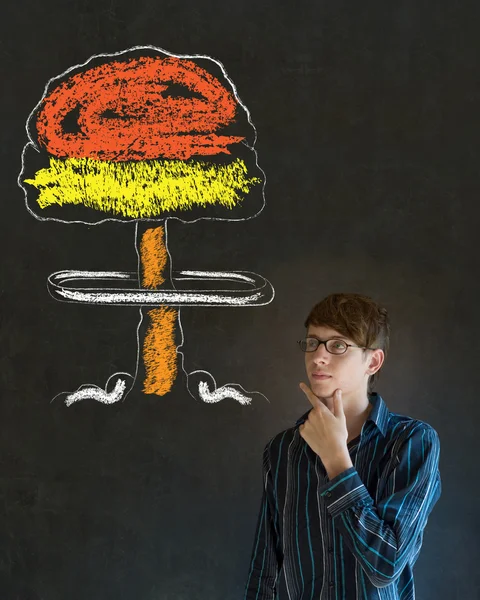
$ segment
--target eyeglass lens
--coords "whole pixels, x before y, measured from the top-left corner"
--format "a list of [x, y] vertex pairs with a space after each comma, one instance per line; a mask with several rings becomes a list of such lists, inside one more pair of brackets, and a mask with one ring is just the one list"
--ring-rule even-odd
[[[341, 354], [345, 352], [348, 346], [344, 341], [336, 339], [331, 339], [326, 341], [326, 345], [327, 351], [333, 354]], [[322, 342], [316, 338], [308, 338], [308, 337], [301, 341], [301, 349], [305, 352], [312, 352], [316, 350]]]

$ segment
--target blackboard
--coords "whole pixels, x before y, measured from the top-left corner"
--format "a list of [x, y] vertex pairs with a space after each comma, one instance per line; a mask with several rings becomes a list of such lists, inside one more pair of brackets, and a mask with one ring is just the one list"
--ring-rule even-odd
[[[22, 0], [2, 6], [2, 164], [2, 244], [0, 514], [0, 587], [2, 599], [225, 600], [243, 597], [261, 491], [261, 451], [276, 432], [292, 425], [308, 406], [297, 384], [303, 377], [303, 360], [295, 344], [311, 305], [333, 291], [366, 293], [388, 308], [392, 322], [391, 350], [377, 387], [390, 409], [427, 421], [440, 433], [443, 494], [430, 519], [416, 571], [417, 593], [422, 600], [476, 598], [480, 585], [474, 503], [479, 491], [473, 452], [478, 411], [476, 355], [478, 276], [479, 117], [477, 5], [407, 2], [397, 6], [381, 3], [218, 3], [123, 1], [33, 2]], [[268, 302], [242, 306], [200, 306], [182, 308], [183, 349], [189, 372], [207, 370], [220, 388], [234, 381], [251, 401], [243, 404], [233, 397], [210, 403], [191, 395], [185, 374], [180, 368], [168, 394], [144, 394], [141, 372], [124, 400], [107, 404], [86, 398], [67, 406], [61, 393], [88, 383], [102, 388], [113, 373], [131, 372], [136, 363], [140, 307], [58, 302], [52, 295], [51, 274], [67, 271], [137, 272], [135, 222], [106, 221], [101, 224], [39, 220], [30, 213], [17, 179], [22, 169], [22, 151], [29, 140], [26, 122], [51, 79], [99, 54], [123, 52], [138, 46], [153, 46], [175, 55], [202, 55], [222, 63], [256, 130], [255, 150], [265, 179], [261, 212], [245, 220], [168, 220], [168, 246], [174, 270], [255, 273], [271, 286]]]

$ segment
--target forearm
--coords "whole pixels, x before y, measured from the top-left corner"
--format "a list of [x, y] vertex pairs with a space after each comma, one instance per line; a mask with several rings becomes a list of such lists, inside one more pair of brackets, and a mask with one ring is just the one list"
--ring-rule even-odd
[[388, 523], [381, 519], [368, 491], [361, 481], [355, 467], [351, 466], [339, 473], [326, 484], [320, 494], [325, 500], [328, 511], [334, 522], [336, 528], [341, 534], [344, 541], [361, 565], [368, 577], [376, 586], [380, 587], [391, 583], [398, 573], [395, 567], [397, 559], [398, 540], [393, 530]]
[[435, 486], [433, 482], [429, 492], [403, 513], [402, 508], [405, 494], [394, 495], [376, 505], [354, 467], [350, 467], [325, 485], [320, 495], [324, 497], [328, 511], [347, 545], [359, 562], [372, 583], [378, 587], [386, 586], [396, 579], [418, 550], [418, 541], [436, 497]]

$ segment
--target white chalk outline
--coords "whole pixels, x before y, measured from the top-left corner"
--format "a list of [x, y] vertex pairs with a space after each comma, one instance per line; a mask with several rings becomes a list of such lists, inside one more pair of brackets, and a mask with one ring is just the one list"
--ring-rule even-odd
[[[26, 208], [37, 220], [62, 222], [66, 224], [79, 223], [91, 226], [111, 221], [124, 224], [135, 222], [135, 248], [138, 258], [139, 271], [137, 277], [140, 282], [140, 258], [138, 254], [138, 222], [163, 223], [165, 232], [165, 246], [170, 259], [170, 280], [175, 288], [171, 254], [168, 248], [167, 225], [169, 219], [174, 219], [186, 224], [195, 223], [201, 220], [240, 222], [255, 218], [262, 212], [266, 204], [265, 198], [266, 174], [258, 163], [258, 154], [254, 146], [257, 140], [257, 131], [248, 109], [241, 99], [234, 83], [228, 75], [224, 66], [219, 60], [206, 55], [194, 54], [176, 54], [159, 47], [151, 45], [139, 45], [114, 53], [102, 53], [93, 55], [83, 63], [71, 66], [60, 74], [49, 79], [44, 89], [42, 97], [28, 116], [25, 127], [29, 141], [22, 150], [21, 159], [21, 170], [17, 179], [18, 186], [23, 190]], [[263, 175], [262, 192], [263, 202], [257, 212], [249, 216], [238, 218], [201, 216], [193, 220], [186, 220], [174, 215], [163, 219], [149, 218], [123, 220], [113, 217], [108, 217], [94, 222], [79, 220], [66, 220], [50, 217], [42, 217], [31, 210], [28, 204], [28, 189], [22, 184], [25, 171], [25, 154], [29, 146], [39, 153], [39, 148], [30, 134], [30, 123], [48, 93], [51, 84], [73, 71], [86, 66], [95, 59], [105, 57], [116, 57], [139, 50], [152, 50], [171, 57], [190, 59], [205, 59], [215, 62], [220, 68], [226, 80], [230, 85], [238, 104], [246, 112], [248, 122], [254, 131], [254, 140], [251, 146], [245, 141], [240, 142], [254, 153], [256, 166]], [[119, 389], [123, 391], [124, 401], [137, 380], [140, 357], [140, 347], [139, 330], [144, 317], [140, 308], [140, 321], [137, 327], [137, 357], [134, 375], [124, 372], [118, 372], [109, 377], [104, 389], [92, 384], [83, 384], [74, 392], [61, 392], [54, 397], [52, 401], [64, 394], [68, 395], [65, 402], [68, 406], [81, 399], [91, 398], [106, 404], [110, 404], [122, 400]], [[214, 403], [231, 396], [244, 405], [250, 404], [251, 398], [246, 395], [258, 394], [269, 400], [260, 392], [248, 392], [239, 384], [226, 384], [218, 389], [215, 379], [209, 372], [200, 370], [188, 374], [184, 365], [185, 357], [183, 352], [179, 350], [184, 344], [184, 336], [179, 307], [177, 315], [182, 340], [176, 350], [181, 357], [181, 367], [187, 377], [187, 388], [191, 396], [195, 398], [188, 386], [188, 378], [195, 374], [202, 373], [212, 380], [214, 388], [211, 392], [207, 382], [200, 382], [198, 392], [203, 402]], [[244, 273], [264, 281], [271, 291], [271, 299], [267, 302], [261, 303], [255, 302], [255, 305], [265, 305], [273, 301], [275, 292], [271, 283], [260, 275], [244, 271], [230, 273], [237, 276]], [[111, 378], [123, 376], [132, 377], [132, 382], [128, 389], [125, 380], [117, 379], [114, 388], [111, 392], [106, 392]], [[129, 274], [121, 272], [96, 272], [97, 278], [101, 273], [107, 278], [129, 279]], [[241, 306], [248, 305], [262, 297], [259, 291], [249, 304], [238, 302], [227, 302], [228, 297], [223, 298], [220, 305]], [[86, 292], [80, 291], [67, 292], [71, 297], [65, 301], [77, 302], [86, 300], [77, 300]], [[202, 293], [193, 304], [199, 306], [211, 306], [211, 303], [202, 304]], [[213, 277], [225, 277], [226, 273], [202, 272]], [[194, 280], [199, 271], [183, 271], [185, 275], [190, 274]], [[48, 282], [52, 285], [51, 278], [62, 272], [49, 275]], [[241, 388], [245, 394], [237, 390], [235, 386]], [[148, 292], [148, 297], [153, 298], [152, 292]], [[161, 297], [163, 292], [155, 292]], [[189, 294], [190, 300], [194, 294]], [[49, 288], [49, 293], [54, 296]], [[128, 290], [129, 294], [134, 290]]]
[[265, 278], [250, 272], [173, 271], [173, 281], [195, 281], [202, 282], [211, 280], [240, 281], [251, 285], [252, 288], [208, 290], [181, 290], [167, 288], [155, 289], [126, 289], [95, 287], [70, 288], [66, 283], [83, 281], [92, 283], [98, 280], [126, 280], [138, 283], [137, 273], [125, 272], [62, 271], [51, 274], [47, 279], [50, 293], [57, 300], [68, 302], [107, 305], [136, 306], [237, 306], [266, 305], [272, 300], [273, 287]]

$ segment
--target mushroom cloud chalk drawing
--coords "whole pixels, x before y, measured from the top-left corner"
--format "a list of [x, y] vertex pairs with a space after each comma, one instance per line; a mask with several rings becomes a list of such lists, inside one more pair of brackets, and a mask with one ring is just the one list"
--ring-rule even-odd
[[[257, 216], [265, 207], [265, 174], [259, 166], [255, 146], [257, 134], [249, 112], [240, 99], [234, 85], [219, 60], [199, 55], [175, 55], [154, 46], [137, 46], [118, 53], [95, 55], [82, 64], [73, 66], [47, 83], [42, 98], [27, 119], [26, 129], [29, 140], [23, 150], [19, 185], [24, 191], [27, 208], [36, 219], [92, 225], [109, 221], [134, 222], [138, 272], [73, 270], [56, 272], [46, 278], [51, 297], [64, 302], [137, 307], [141, 315], [137, 330], [137, 358], [133, 373], [119, 372], [109, 377], [104, 388], [86, 383], [73, 392], [60, 392], [67, 406], [86, 398], [109, 404], [125, 399], [138, 378], [140, 363], [144, 370], [142, 393], [163, 396], [171, 390], [180, 366], [187, 378], [187, 389], [192, 396], [210, 404], [229, 397], [246, 406], [255, 392], [248, 392], [239, 384], [229, 383], [219, 387], [211, 374], [202, 370], [188, 372], [185, 366], [184, 335], [180, 314], [182, 307], [207, 306], [251, 307], [270, 304], [275, 292], [269, 281], [257, 274], [245, 271], [174, 270], [168, 244], [168, 218], [191, 224], [201, 219], [243, 221]], [[140, 336], [140, 324], [147, 323], [145, 335]], [[180, 345], [175, 343], [175, 333], [180, 332]]]

